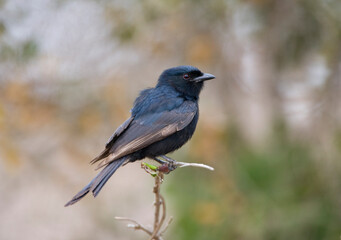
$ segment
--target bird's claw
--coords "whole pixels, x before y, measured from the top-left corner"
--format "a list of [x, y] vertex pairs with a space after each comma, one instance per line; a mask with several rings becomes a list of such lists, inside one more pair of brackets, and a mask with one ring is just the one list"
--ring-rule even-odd
[[163, 173], [167, 174], [176, 169], [178, 165], [176, 164], [177, 162], [175, 160], [168, 157], [164, 155], [159, 156], [165, 160], [162, 160], [158, 159], [158, 160], [163, 163], [161, 164], [163, 165], [159, 166], [158, 171], [162, 172]]
[[177, 168], [177, 164], [176, 166], [173, 162], [169, 162], [165, 163], [158, 167], [158, 171], [162, 172], [163, 173], [167, 174], [176, 169]]
[[160, 157], [165, 160], [161, 160], [160, 158], [154, 157], [153, 159], [159, 163], [162, 164], [158, 167], [144, 162], [141, 163], [141, 167], [148, 173], [154, 177], [157, 175], [157, 172], [161, 172], [162, 173], [167, 174], [174, 170], [178, 167], [178, 165], [176, 161], [166, 156], [162, 155]]

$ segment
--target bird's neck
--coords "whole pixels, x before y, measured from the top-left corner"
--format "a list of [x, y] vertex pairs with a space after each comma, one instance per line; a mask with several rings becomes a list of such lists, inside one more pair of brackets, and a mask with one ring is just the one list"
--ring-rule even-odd
[[193, 96], [187, 95], [183, 93], [179, 92], [179, 97], [180, 97], [186, 100], [193, 101], [198, 101], [199, 99], [199, 97], [197, 96]]
[[192, 83], [185, 86], [180, 87], [182, 88], [176, 89], [184, 99], [196, 101], [198, 101], [199, 97], [199, 95], [203, 87], [203, 83], [192, 84]]
[[[168, 94], [174, 95], [174, 96], [182, 98], [186, 100], [194, 101], [198, 101], [199, 97], [199, 94], [201, 89], [186, 89], [185, 91], [182, 89], [177, 88], [176, 86], [166, 85], [157, 85], [156, 88], [161, 88], [162, 90]], [[193, 91], [190, 91], [191, 90]]]

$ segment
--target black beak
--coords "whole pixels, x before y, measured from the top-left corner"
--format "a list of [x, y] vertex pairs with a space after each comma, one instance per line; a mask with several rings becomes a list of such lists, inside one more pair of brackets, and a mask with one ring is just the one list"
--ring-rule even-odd
[[207, 73], [205, 73], [201, 76], [197, 77], [192, 80], [192, 81], [197, 82], [202, 82], [208, 80], [215, 79], [215, 76], [211, 74]]

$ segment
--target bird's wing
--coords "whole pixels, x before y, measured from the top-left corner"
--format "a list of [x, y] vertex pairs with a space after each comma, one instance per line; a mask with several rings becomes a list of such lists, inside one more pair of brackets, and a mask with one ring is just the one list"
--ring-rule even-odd
[[90, 162], [93, 163], [94, 163], [110, 155], [110, 150], [113, 145], [117, 139], [128, 127], [131, 123], [133, 121], [134, 117], [130, 117], [130, 118], [126, 120], [123, 124], [118, 127], [114, 133], [109, 139], [106, 144], [105, 149], [95, 158]]
[[197, 111], [196, 103], [189, 101], [185, 101], [177, 108], [170, 111], [148, 114], [138, 119], [134, 119], [124, 133], [120, 135], [112, 145], [110, 151], [110, 155], [99, 164], [99, 168], [106, 165], [111, 162], [124, 156], [142, 149], [173, 134], [174, 133], [183, 129], [192, 121]]

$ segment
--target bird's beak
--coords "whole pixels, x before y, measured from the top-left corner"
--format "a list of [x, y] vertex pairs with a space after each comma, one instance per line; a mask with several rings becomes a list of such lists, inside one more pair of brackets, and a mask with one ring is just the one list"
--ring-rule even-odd
[[215, 79], [215, 76], [211, 74], [207, 73], [205, 73], [201, 76], [197, 77], [192, 80], [192, 81], [197, 82], [202, 82], [208, 80]]

